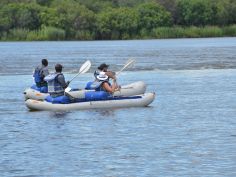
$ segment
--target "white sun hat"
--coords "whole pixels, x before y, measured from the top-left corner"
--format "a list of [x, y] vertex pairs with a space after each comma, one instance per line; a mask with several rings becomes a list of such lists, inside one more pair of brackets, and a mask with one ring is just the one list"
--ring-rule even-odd
[[97, 79], [103, 81], [107, 80], [108, 78], [108, 76], [104, 73], [106, 72], [100, 72], [99, 75], [96, 76]]

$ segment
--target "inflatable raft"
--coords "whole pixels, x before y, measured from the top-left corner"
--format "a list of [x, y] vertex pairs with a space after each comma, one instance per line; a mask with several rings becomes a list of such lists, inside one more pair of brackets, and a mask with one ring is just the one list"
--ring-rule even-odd
[[[146, 89], [146, 86], [144, 82], [140, 81], [136, 82], [135, 82], [128, 85], [121, 86], [121, 89], [118, 91], [114, 92], [113, 96], [126, 96], [139, 95], [145, 93]], [[25, 99], [25, 100], [29, 99], [38, 100], [43, 100], [50, 94], [46, 93], [43, 93], [38, 89], [34, 86], [31, 86], [33, 87], [27, 89], [24, 91]], [[92, 90], [88, 90], [82, 89], [84, 90], [73, 90], [69, 92], [68, 91], [69, 96], [76, 98], [84, 98], [85, 93]]]
[[144, 93], [146, 94], [131, 96], [127, 97], [127, 96], [112, 97], [107, 99], [108, 100], [99, 100], [89, 101], [83, 100], [73, 103], [64, 104], [54, 103], [46, 101], [42, 101], [38, 100], [28, 99], [25, 101], [26, 105], [30, 110], [45, 111], [62, 111], [81, 110], [85, 109], [110, 108], [117, 108], [138, 107], [143, 107], [147, 106], [152, 103], [155, 97], [155, 93]]

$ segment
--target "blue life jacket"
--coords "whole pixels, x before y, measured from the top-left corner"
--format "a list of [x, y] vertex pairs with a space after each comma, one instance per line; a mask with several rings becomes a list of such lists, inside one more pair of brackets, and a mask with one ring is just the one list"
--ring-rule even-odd
[[102, 83], [103, 82], [100, 82], [96, 80], [97, 81], [91, 81], [87, 83], [85, 89], [88, 90], [94, 90], [98, 88]]
[[105, 91], [105, 92], [107, 91], [103, 89], [102, 84], [105, 82], [106, 82], [110, 85], [111, 85], [108, 81], [101, 81], [95, 80], [97, 81], [92, 81], [88, 82], [85, 88], [87, 90], [103, 91]]
[[43, 69], [44, 69], [42, 65], [42, 67], [38, 66], [35, 70], [33, 75], [34, 79], [35, 82], [37, 87], [41, 88], [42, 87], [47, 87], [47, 83], [48, 82], [44, 81]]
[[48, 84], [48, 93], [52, 93], [51, 94], [55, 93], [55, 94], [64, 92], [64, 89], [58, 81], [58, 79], [57, 79], [59, 75], [64, 75], [60, 73], [52, 73], [54, 74], [50, 74], [44, 78], [45, 82], [46, 80]]
[[42, 68], [38, 67], [35, 69], [35, 70], [33, 75], [35, 83], [39, 83], [44, 82], [42, 75]]

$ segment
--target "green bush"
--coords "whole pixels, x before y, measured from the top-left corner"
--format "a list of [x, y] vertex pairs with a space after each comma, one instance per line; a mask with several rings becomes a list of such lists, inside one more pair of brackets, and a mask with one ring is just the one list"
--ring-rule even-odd
[[95, 35], [89, 31], [77, 31], [75, 37], [76, 40], [94, 40], [95, 39]]
[[27, 36], [27, 41], [39, 41], [48, 40], [46, 36], [40, 31], [42, 30], [33, 30], [35, 31], [30, 31]]
[[229, 35], [233, 36], [233, 32], [235, 32], [234, 34], [236, 35], [236, 24], [235, 27], [228, 27], [222, 28], [214, 26], [200, 27], [190, 26], [192, 27], [177, 27], [179, 26], [173, 27], [162, 27], [154, 29], [151, 36], [155, 38], [190, 38], [209, 37], [221, 37], [225, 35], [224, 32], [224, 30], [228, 32], [229, 34]]
[[31, 31], [27, 29], [13, 29], [11, 30], [7, 33], [2, 33], [1, 38], [1, 40], [21, 41], [26, 41], [24, 40], [30, 41], [47, 40], [65, 40], [65, 32], [64, 30], [52, 27], [45, 27], [40, 30], [35, 30]]
[[223, 32], [221, 28], [214, 26], [210, 26], [208, 27], [202, 28], [199, 33], [200, 35], [200, 37], [221, 37], [223, 36]]
[[65, 32], [64, 30], [53, 27], [45, 27], [40, 30], [36, 31], [31, 31], [27, 37], [27, 40], [38, 40], [42, 41], [43, 40], [54, 41], [61, 40], [65, 40]]
[[235, 37], [236, 35], [236, 25], [230, 25], [232, 26], [223, 27], [222, 29], [224, 36], [230, 36]]
[[184, 37], [189, 38], [196, 38], [201, 37], [199, 33], [200, 33], [201, 28], [193, 26], [185, 28], [184, 29]]
[[44, 27], [40, 32], [41, 35], [46, 36], [47, 40], [65, 40], [66, 33], [65, 35], [65, 30], [53, 27]]
[[157, 28], [152, 31], [152, 36], [156, 38], [180, 38], [184, 37], [184, 29], [180, 27], [159, 27], [161, 28]]
[[27, 36], [29, 32], [29, 30], [27, 29], [12, 29], [12, 31], [11, 29], [7, 35], [7, 39], [10, 40], [17, 41], [21, 41], [26, 40]]

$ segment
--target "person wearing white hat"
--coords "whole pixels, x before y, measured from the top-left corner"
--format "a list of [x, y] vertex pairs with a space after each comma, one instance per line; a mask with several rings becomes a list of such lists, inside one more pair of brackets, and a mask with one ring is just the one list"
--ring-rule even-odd
[[[116, 77], [114, 72], [110, 71], [108, 71], [108, 69], [109, 65], [107, 65], [104, 63], [102, 64], [97, 68], [101, 71], [99, 72], [95, 72], [94, 77], [95, 75], [96, 80], [97, 80], [102, 83], [100, 85], [97, 89], [99, 91], [105, 91], [110, 93], [114, 93], [118, 88], [119, 90], [119, 87], [116, 81]], [[109, 83], [109, 79], [110, 77], [113, 81], [112, 84]]]
[[112, 84], [109, 82], [109, 78], [106, 74], [105, 72], [100, 72], [98, 76], [97, 74], [97, 77], [96, 77], [99, 82], [101, 82], [100, 86], [95, 90], [100, 91], [105, 91], [110, 93], [114, 93], [117, 88], [119, 88], [116, 81], [115, 77], [112, 78], [113, 81]]
[[100, 72], [105, 72], [108, 77], [110, 78], [114, 78], [115, 76], [115, 72], [109, 71], [108, 70], [109, 65], [108, 65], [104, 63], [102, 63], [97, 69], [100, 71], [95, 71], [94, 73], [95, 79], [97, 75], [99, 75]]

